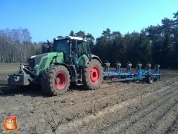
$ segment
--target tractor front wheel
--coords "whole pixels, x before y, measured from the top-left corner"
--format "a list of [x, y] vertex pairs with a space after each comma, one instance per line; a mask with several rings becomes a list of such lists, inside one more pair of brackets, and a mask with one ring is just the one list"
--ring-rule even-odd
[[48, 76], [48, 70], [45, 70], [41, 75], [40, 80], [41, 88], [45, 94], [49, 94], [49, 92], [47, 88], [48, 86], [47, 87], [48, 81], [47, 82], [48, 78], [47, 80]]
[[64, 66], [63, 65], [59, 65], [57, 66], [51, 67], [51, 68], [48, 73], [48, 77], [47, 82], [48, 83], [46, 88], [47, 88], [49, 94], [52, 95], [59, 95], [64, 93], [68, 91], [70, 84], [70, 77], [68, 69]]
[[84, 68], [83, 80], [83, 84], [84, 88], [89, 89], [95, 89], [99, 88], [102, 83], [103, 79], [103, 69], [100, 62], [98, 60], [94, 59], [93, 59], [87, 64], [86, 68]]

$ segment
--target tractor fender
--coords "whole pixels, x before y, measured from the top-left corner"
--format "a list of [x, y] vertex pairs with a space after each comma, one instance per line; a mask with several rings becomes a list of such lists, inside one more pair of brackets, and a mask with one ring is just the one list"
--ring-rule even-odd
[[72, 73], [72, 72], [70, 68], [67, 64], [63, 63], [55, 63], [55, 65], [61, 65], [65, 66], [68, 70], [71, 75]]
[[85, 63], [85, 67], [91, 59], [97, 59], [95, 60], [98, 60], [102, 65], [102, 62], [100, 58], [98, 56], [91, 54], [91, 57], [92, 58]]

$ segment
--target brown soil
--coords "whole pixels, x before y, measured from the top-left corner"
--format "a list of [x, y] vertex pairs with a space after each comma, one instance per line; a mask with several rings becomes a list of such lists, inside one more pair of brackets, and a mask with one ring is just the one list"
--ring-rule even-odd
[[[140, 133], [171, 134], [169, 133], [178, 134], [178, 70], [163, 70], [161, 80], [150, 84], [139, 82], [119, 83], [103, 83], [100, 89], [96, 90], [85, 90], [79, 87], [72, 87], [70, 91], [60, 96], [49, 97], [44, 95], [40, 89], [28, 89], [21, 91], [18, 89], [6, 86], [3, 79], [10, 72], [17, 71], [17, 65], [4, 64], [2, 68], [0, 63], [0, 77], [1, 81], [0, 96], [0, 124], [7, 117], [10, 115], [15, 115], [19, 124], [19, 134], [63, 134], [68, 133], [73, 134], [82, 133], [80, 134], [89, 133], [95, 134], [98, 133], [117, 133], [136, 134]], [[4, 130], [0, 127], [0, 133]], [[6, 69], [9, 71], [4, 71]]]

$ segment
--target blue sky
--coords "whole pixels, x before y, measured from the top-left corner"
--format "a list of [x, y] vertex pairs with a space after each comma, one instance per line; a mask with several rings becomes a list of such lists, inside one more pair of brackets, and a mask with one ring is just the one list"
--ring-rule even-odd
[[105, 28], [110, 28], [111, 31], [120, 31], [123, 35], [129, 32], [134, 32], [132, 31], [140, 32], [144, 28], [153, 25], [161, 24], [161, 20], [165, 17], [172, 19], [174, 13], [178, 11], [178, 0], [0, 0], [0, 29], [5, 29], [7, 28], [11, 29], [26, 28], [30, 31], [32, 38], [32, 42], [51, 40], [58, 35], [65, 36], [69, 34], [72, 29], [75, 33], [81, 30], [87, 33], [91, 33], [95, 38], [99, 37]]

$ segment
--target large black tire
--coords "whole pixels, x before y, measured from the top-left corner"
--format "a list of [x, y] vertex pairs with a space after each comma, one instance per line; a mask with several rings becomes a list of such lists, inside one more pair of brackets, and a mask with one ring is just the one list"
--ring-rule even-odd
[[49, 92], [47, 88], [47, 79], [48, 71], [46, 69], [42, 74], [40, 78], [41, 89], [42, 89], [45, 94], [49, 94]]
[[70, 77], [68, 69], [65, 66], [61, 65], [57, 65], [59, 66], [54, 66], [50, 68], [46, 76], [45, 77], [47, 78], [43, 78], [47, 80], [46, 81], [44, 80], [43, 83], [42, 88], [44, 92], [50, 95], [59, 95], [64, 93], [68, 91], [70, 84]]
[[100, 62], [98, 60], [94, 59], [93, 58], [90, 62], [89, 61], [87, 65], [84, 69], [83, 76], [83, 87], [86, 89], [98, 89], [102, 83], [103, 79], [103, 69]]

